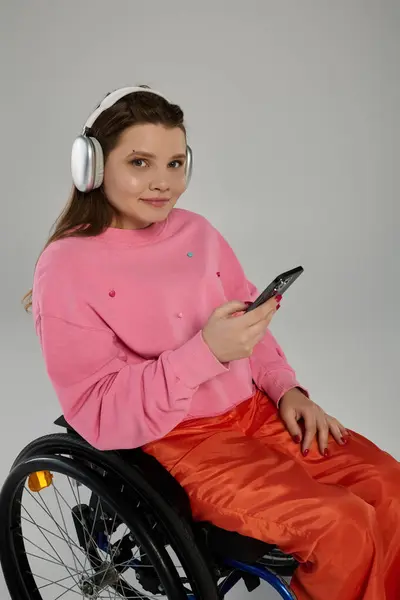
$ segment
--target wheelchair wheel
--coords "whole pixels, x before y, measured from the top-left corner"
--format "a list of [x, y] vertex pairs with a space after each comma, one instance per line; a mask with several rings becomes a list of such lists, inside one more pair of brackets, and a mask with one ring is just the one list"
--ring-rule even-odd
[[[107, 473], [99, 465], [81, 459], [90, 452], [86, 445], [65, 435], [49, 436], [57, 441], [60, 453], [50, 453], [39, 456], [28, 452], [18, 458], [3, 487], [0, 497], [0, 560], [12, 600], [73, 600], [77, 598], [95, 600], [129, 599], [218, 600], [217, 588], [212, 576], [195, 544], [187, 540], [182, 561], [182, 548], [177, 542], [176, 537], [154, 510], [111, 473]], [[69, 449], [81, 450], [82, 456], [77, 458], [77, 453], [67, 456], [61, 451], [67, 437]], [[182, 524], [177, 516], [173, 531], [178, 531]], [[97, 456], [93, 450], [92, 459]]]

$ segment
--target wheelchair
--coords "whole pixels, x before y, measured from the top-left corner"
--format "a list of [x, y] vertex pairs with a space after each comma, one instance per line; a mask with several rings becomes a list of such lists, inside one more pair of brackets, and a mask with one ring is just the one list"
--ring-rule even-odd
[[102, 600], [123, 599], [216, 600], [229, 599], [233, 588], [238, 584], [250, 593], [266, 581], [282, 599], [293, 600], [295, 596], [288, 583], [298, 565], [293, 557], [283, 554], [277, 547], [219, 528], [207, 522], [195, 522], [192, 518], [188, 497], [182, 487], [158, 461], [141, 450], [99, 451], [88, 445], [61, 416], [54, 424], [67, 430], [36, 439], [23, 449], [15, 461], [0, 493], [0, 561], [11, 600]]

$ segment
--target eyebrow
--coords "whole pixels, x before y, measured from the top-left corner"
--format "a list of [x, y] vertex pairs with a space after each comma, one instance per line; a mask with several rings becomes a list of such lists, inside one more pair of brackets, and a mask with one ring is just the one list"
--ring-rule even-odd
[[[132, 150], [131, 154], [129, 154], [129, 157], [134, 155], [138, 155], [142, 157], [151, 159], [155, 159], [157, 157], [153, 154], [145, 151], [136, 150]], [[182, 159], [186, 159], [186, 154], [182, 153], [179, 153], [174, 155], [169, 159], [173, 160]]]

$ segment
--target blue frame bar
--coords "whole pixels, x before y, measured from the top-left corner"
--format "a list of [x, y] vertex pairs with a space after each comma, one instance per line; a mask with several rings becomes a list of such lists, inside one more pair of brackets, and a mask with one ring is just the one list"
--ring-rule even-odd
[[[296, 600], [294, 593], [290, 590], [285, 582], [277, 575], [268, 569], [263, 567], [247, 564], [232, 560], [224, 560], [226, 565], [236, 570], [249, 573], [258, 577], [262, 580], [266, 582], [277, 591], [283, 600]], [[232, 588], [230, 587], [225, 591], [223, 583], [222, 586], [222, 592], [226, 594]], [[228, 583], [229, 576], [226, 581]]]
[[[277, 575], [265, 567], [255, 565], [251, 565], [237, 561], [225, 559], [224, 563], [233, 570], [225, 579], [219, 587], [219, 591], [222, 598], [241, 580], [240, 572], [246, 572], [256, 576], [267, 583], [277, 591], [283, 600], [296, 600], [294, 593], [288, 587], [284, 581]], [[97, 541], [99, 548], [107, 553], [108, 550], [108, 542], [107, 537], [103, 534], [99, 534]], [[140, 560], [133, 559], [126, 564], [133, 569], [140, 567]], [[196, 600], [195, 596], [191, 594], [187, 596], [187, 600]]]

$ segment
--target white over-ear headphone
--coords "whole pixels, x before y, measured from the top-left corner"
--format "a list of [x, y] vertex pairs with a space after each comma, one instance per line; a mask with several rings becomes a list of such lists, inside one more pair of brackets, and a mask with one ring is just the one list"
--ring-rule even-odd
[[[85, 124], [81, 135], [76, 138], [72, 146], [71, 161], [71, 169], [73, 182], [76, 188], [82, 192], [89, 192], [101, 186], [103, 181], [104, 169], [104, 157], [102, 148], [100, 143], [95, 137], [90, 137], [87, 133], [101, 113], [112, 106], [120, 99], [126, 95], [137, 92], [142, 92], [155, 94], [170, 102], [164, 95], [152, 89], [140, 87], [125, 87], [117, 90], [106, 96], [96, 110], [90, 115]], [[186, 156], [185, 174], [187, 187], [191, 178], [193, 163], [193, 156], [191, 148], [187, 145]]]

